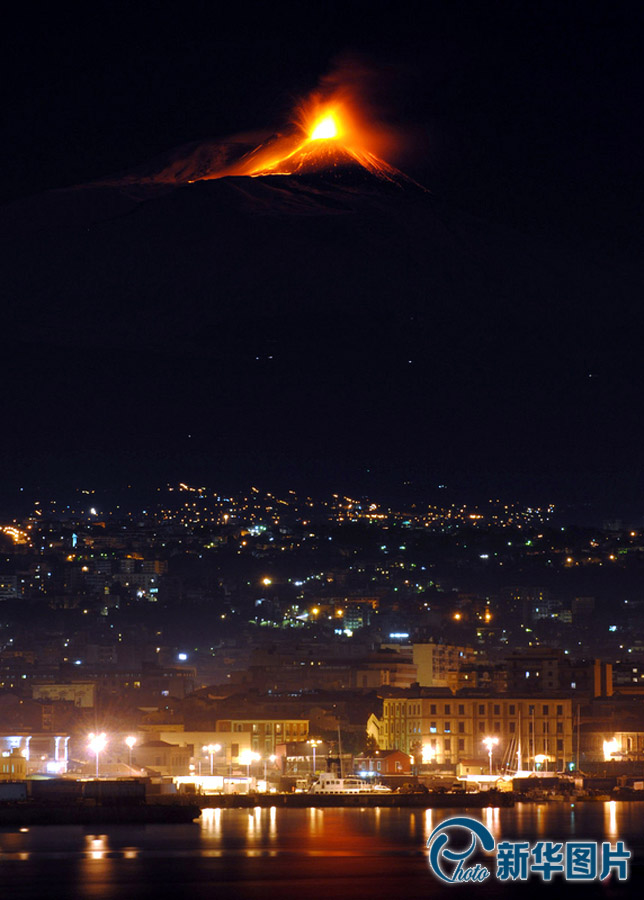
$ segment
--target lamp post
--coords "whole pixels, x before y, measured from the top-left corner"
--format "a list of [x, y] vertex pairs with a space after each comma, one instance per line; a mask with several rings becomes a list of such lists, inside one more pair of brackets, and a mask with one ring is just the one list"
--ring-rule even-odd
[[125, 740], [126, 745], [128, 746], [129, 754], [129, 767], [132, 768], [132, 752], [133, 748], [137, 741], [136, 736], [128, 736]]
[[273, 754], [268, 757], [264, 759], [264, 776], [265, 788], [266, 792], [268, 791], [267, 780], [267, 763], [270, 761], [273, 765], [277, 758], [275, 754]]
[[250, 767], [252, 763], [259, 760], [260, 758], [259, 754], [248, 750], [243, 752], [240, 756], [239, 760], [241, 765], [246, 765], [247, 769], [247, 776], [250, 781]]
[[316, 771], [316, 748], [323, 742], [318, 739], [308, 739], [308, 744], [312, 747], [313, 755], [312, 767], [313, 769], [312, 773], [314, 778]]
[[96, 776], [98, 779], [99, 773], [99, 755], [105, 748], [107, 744], [107, 738], [105, 733], [96, 734], [91, 732], [88, 737], [89, 741], [88, 747], [90, 751], [94, 753], [96, 757]]
[[498, 737], [485, 737], [482, 742], [486, 747], [488, 752], [489, 764], [489, 772], [492, 776], [492, 760], [493, 750], [494, 746], [498, 745], [499, 741]]
[[219, 752], [221, 749], [221, 744], [208, 744], [210, 745], [203, 746], [202, 750], [210, 755], [210, 774], [213, 775], [214, 773], [214, 754]]

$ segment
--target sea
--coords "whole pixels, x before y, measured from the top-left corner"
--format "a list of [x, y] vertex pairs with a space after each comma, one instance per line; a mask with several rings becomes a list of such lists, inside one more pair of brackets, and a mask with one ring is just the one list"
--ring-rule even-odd
[[[511, 808], [465, 809], [319, 809], [204, 809], [200, 819], [189, 825], [41, 826], [0, 830], [0, 899], [23, 900], [108, 900], [233, 898], [241, 900], [378, 900], [382, 898], [471, 897], [472, 892], [484, 898], [529, 896], [627, 898], [639, 896], [644, 889], [644, 802], [580, 802], [520, 803]], [[441, 823], [454, 816], [470, 816], [482, 822], [498, 841], [557, 842], [579, 841], [622, 842], [631, 853], [626, 880], [619, 880], [615, 871], [602, 881], [572, 882], [555, 873], [549, 882], [531, 873], [526, 881], [499, 881], [490, 863], [491, 876], [481, 883], [455, 884], [442, 882], [430, 868], [426, 840]]]

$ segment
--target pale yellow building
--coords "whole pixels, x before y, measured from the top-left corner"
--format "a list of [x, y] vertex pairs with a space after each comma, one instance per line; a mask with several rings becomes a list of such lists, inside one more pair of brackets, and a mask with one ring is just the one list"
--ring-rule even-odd
[[248, 736], [251, 751], [267, 756], [275, 753], [276, 745], [289, 742], [299, 742], [307, 740], [309, 732], [309, 721], [304, 719], [267, 718], [267, 719], [252, 718], [250, 719], [221, 719], [216, 721], [216, 730], [223, 735], [228, 735], [228, 740], [239, 741]]
[[512, 769], [534, 769], [537, 761], [541, 768], [560, 771], [568, 768], [573, 759], [573, 714], [571, 697], [558, 695], [522, 696], [482, 694], [476, 696], [440, 691], [422, 691], [384, 700], [380, 732], [381, 748], [386, 749], [399, 749], [415, 755], [426, 763], [455, 765], [464, 759], [486, 758], [488, 751], [483, 739], [490, 737], [498, 739], [492, 752], [495, 766], [505, 765]]

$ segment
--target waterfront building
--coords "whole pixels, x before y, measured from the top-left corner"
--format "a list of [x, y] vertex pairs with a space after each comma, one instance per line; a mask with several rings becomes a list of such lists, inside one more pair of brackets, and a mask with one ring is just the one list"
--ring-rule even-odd
[[454, 694], [448, 689], [417, 689], [384, 698], [380, 731], [382, 749], [397, 749], [410, 754], [425, 763], [453, 767], [465, 759], [485, 758], [488, 754], [485, 738], [495, 738], [493, 761], [495, 768], [526, 769], [570, 770], [574, 764], [573, 745], [573, 702], [569, 695], [554, 693], [537, 697], [509, 693], [499, 694], [465, 691]]

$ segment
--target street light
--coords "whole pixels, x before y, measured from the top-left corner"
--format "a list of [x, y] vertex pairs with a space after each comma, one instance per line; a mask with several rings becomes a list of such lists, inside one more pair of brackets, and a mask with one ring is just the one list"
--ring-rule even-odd
[[482, 742], [487, 748], [489, 761], [489, 770], [491, 776], [492, 774], [492, 758], [493, 750], [494, 746], [498, 745], [499, 741], [498, 737], [485, 737]]
[[313, 768], [313, 776], [315, 776], [316, 768], [316, 748], [323, 742], [318, 739], [310, 739], [307, 743], [312, 746], [313, 756], [313, 760], [312, 764]]
[[250, 780], [250, 767], [252, 763], [259, 760], [260, 758], [259, 754], [246, 750], [240, 755], [239, 760], [241, 765], [247, 765], [247, 776]]
[[138, 739], [134, 736], [128, 736], [125, 740], [126, 745], [128, 746], [129, 752], [129, 763], [130, 769], [132, 766], [132, 750]]
[[269, 760], [273, 765], [278, 757], [274, 753], [268, 757], [264, 759], [264, 774], [265, 790], [268, 791], [267, 778], [267, 764]]
[[214, 773], [214, 754], [219, 752], [221, 749], [221, 745], [217, 743], [218, 744], [211, 744], [203, 746], [202, 750], [210, 755], [210, 774], [213, 775]]
[[99, 754], [104, 750], [107, 745], [107, 738], [105, 733], [96, 734], [91, 732], [88, 737], [89, 740], [88, 749], [96, 755], [96, 776], [98, 779], [99, 773]]
[[431, 763], [435, 761], [436, 753], [436, 748], [432, 745], [427, 743], [422, 745], [422, 763], [427, 764]]
[[547, 764], [549, 757], [545, 754], [537, 754], [534, 759], [537, 767], [545, 763], [546, 765], [545, 767], [547, 772]]

